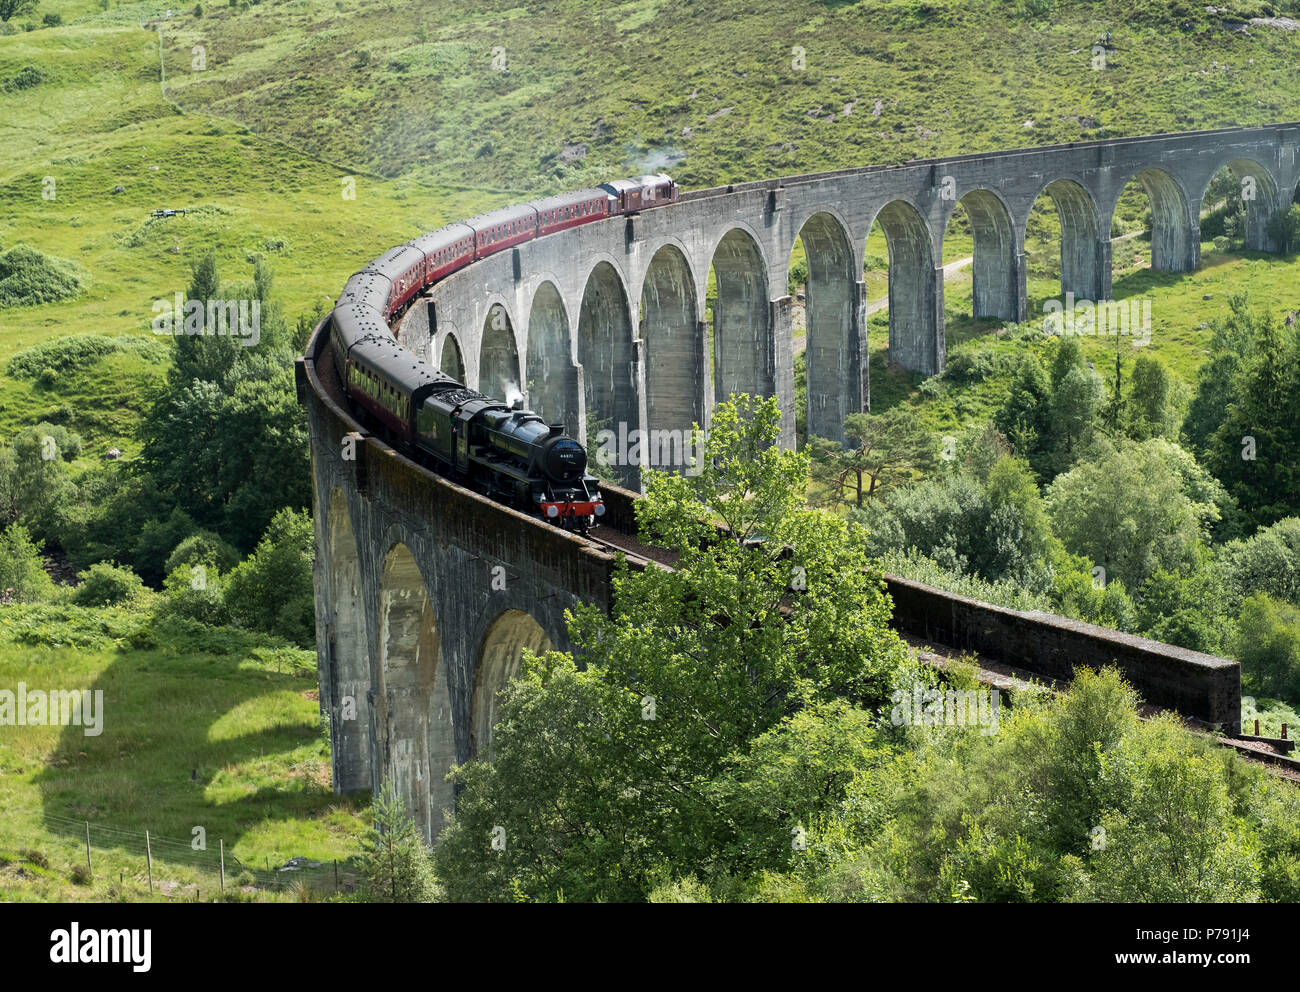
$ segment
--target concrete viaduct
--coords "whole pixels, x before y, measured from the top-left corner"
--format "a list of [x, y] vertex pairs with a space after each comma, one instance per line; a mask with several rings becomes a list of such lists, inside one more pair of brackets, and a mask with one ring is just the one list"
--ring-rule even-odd
[[[958, 202], [966, 206], [974, 236], [974, 315], [1019, 322], [1028, 319], [1024, 241], [1031, 206], [1044, 191], [1056, 205], [1062, 228], [1061, 290], [1092, 301], [1111, 298], [1110, 219], [1124, 187], [1136, 179], [1148, 194], [1153, 216], [1152, 266], [1165, 271], [1193, 271], [1199, 263], [1201, 201], [1214, 174], [1229, 165], [1243, 178], [1247, 246], [1271, 251], [1266, 225], [1300, 183], [1300, 122], [1033, 148], [776, 179], [684, 193], [677, 203], [564, 231], [483, 259], [443, 279], [415, 301], [392, 330], [413, 354], [491, 395], [524, 394], [526, 405], [583, 438], [590, 428], [683, 432], [706, 422], [715, 398], [741, 392], [778, 396], [783, 413], [783, 444], [794, 444], [794, 371], [788, 267], [796, 237], [807, 252], [808, 431], [840, 438], [845, 414], [870, 408], [863, 255], [868, 231], [879, 220], [889, 244], [889, 359], [906, 368], [936, 375], [945, 362], [942, 238]], [[431, 841], [455, 800], [445, 771], [489, 748], [498, 691], [517, 670], [524, 649], [567, 648], [563, 611], [579, 601], [607, 604], [613, 558], [600, 547], [471, 493], [407, 460], [355, 422], [343, 401], [326, 344], [326, 319], [299, 363], [299, 396], [307, 407], [313, 456], [318, 644], [323, 709], [331, 717], [335, 790], [375, 789], [387, 777], [395, 782]], [[1239, 673], [1236, 664], [1055, 618], [1028, 618], [904, 583], [899, 625], [970, 646], [993, 625], [1007, 633], [1005, 656], [1032, 671], [1068, 673], [1068, 662], [1120, 660], [1147, 698], [1212, 722], [1230, 723], [1239, 712]], [[712, 327], [706, 326], [705, 299], [711, 268], [717, 281]], [[627, 507], [605, 526], [631, 526]], [[636, 467], [623, 465], [619, 480], [633, 483]]]

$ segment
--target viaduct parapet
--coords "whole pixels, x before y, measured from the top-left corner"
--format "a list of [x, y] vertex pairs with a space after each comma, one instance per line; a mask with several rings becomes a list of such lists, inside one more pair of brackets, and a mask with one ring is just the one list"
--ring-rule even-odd
[[[868, 409], [867, 295], [862, 276], [867, 235], [878, 220], [889, 244], [889, 358], [899, 366], [932, 375], [945, 367], [943, 237], [958, 202], [965, 206], [973, 232], [974, 317], [1028, 320], [1024, 236], [1032, 205], [1044, 191], [1055, 205], [1062, 227], [1061, 291], [1093, 302], [1111, 297], [1111, 223], [1118, 197], [1134, 178], [1146, 189], [1152, 210], [1151, 264], [1157, 271], [1193, 271], [1200, 261], [1199, 209], [1211, 178], [1226, 165], [1242, 175], [1248, 247], [1271, 251], [1266, 224], [1300, 183], [1300, 123], [1121, 139], [990, 153], [790, 177], [689, 192], [672, 205], [551, 235], [484, 260], [448, 277], [408, 312], [399, 331], [402, 342], [421, 357], [496, 396], [518, 387], [531, 407], [582, 432], [589, 420], [650, 430], [688, 430], [692, 421], [705, 422], [716, 398], [742, 392], [780, 397], [785, 443], [794, 442], [794, 370], [788, 272], [796, 237], [807, 255], [806, 325], [809, 434], [838, 439], [846, 413]], [[706, 296], [711, 266], [717, 283], [711, 326], [706, 326]]]

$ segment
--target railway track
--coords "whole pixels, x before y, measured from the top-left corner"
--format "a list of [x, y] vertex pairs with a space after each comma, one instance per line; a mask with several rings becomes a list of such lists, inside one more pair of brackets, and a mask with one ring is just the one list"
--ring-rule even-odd
[[[1218, 746], [1231, 750], [1244, 760], [1261, 765], [1279, 777], [1300, 785], [1300, 759], [1290, 757], [1267, 742], [1257, 739], [1225, 736], [1210, 725], [1182, 718], [1184, 723], [1195, 732], [1211, 738]], [[676, 558], [671, 552], [643, 544], [635, 537], [613, 527], [596, 525], [585, 537], [588, 542], [611, 555], [622, 554], [634, 568], [659, 567], [672, 569]], [[1048, 691], [1061, 692], [1067, 687], [1057, 681], [984, 658], [978, 658], [980, 682], [1000, 690], [1026, 689], [1035, 682]], [[910, 649], [925, 663], [942, 670], [960, 654], [951, 648], [937, 651], [914, 636], [901, 634]], [[1145, 704], [1139, 709], [1142, 719], [1150, 719], [1165, 712], [1161, 707]]]
[[676, 556], [661, 548], [656, 548], [642, 544], [636, 537], [611, 527], [597, 524], [585, 536], [585, 540], [611, 555], [618, 554], [624, 555], [633, 567], [645, 568], [654, 565], [670, 569], [675, 564]]

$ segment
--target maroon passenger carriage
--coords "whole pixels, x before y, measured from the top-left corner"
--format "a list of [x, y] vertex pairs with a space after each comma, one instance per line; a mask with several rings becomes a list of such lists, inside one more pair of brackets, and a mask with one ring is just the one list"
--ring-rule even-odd
[[405, 451], [479, 490], [558, 524], [583, 530], [605, 511], [594, 476], [586, 475], [586, 454], [579, 443], [564, 436], [561, 426], [548, 426], [535, 414], [510, 408], [452, 380], [400, 347], [390, 328], [420, 292], [476, 260], [562, 230], [675, 202], [680, 192], [670, 176], [659, 174], [624, 180], [500, 209], [439, 229], [392, 248], [349, 279], [332, 314], [330, 344], [347, 399], [364, 422], [382, 430]]

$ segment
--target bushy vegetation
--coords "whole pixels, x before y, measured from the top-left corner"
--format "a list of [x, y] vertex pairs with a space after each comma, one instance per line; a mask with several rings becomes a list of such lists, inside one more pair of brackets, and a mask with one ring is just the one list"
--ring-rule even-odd
[[312, 523], [309, 516], [286, 508], [277, 513], [253, 554], [232, 571], [225, 583], [224, 601], [233, 616], [250, 628], [263, 630], [305, 646], [313, 645], [315, 638], [315, 622], [312, 565], [314, 554]]
[[372, 809], [372, 823], [364, 839], [362, 864], [366, 882], [366, 895], [369, 902], [414, 903], [436, 901], [437, 886], [433, 871], [431, 854], [390, 780], [385, 782], [380, 792], [375, 798]]
[[49, 256], [27, 245], [18, 245], [0, 255], [0, 308], [35, 305], [60, 301], [74, 297], [84, 289], [89, 276], [75, 263]]
[[1009, 387], [990, 418], [943, 436], [927, 417], [927, 391], [918, 387], [911, 402], [893, 402], [882, 414], [855, 415], [846, 422], [847, 447], [810, 438], [815, 498], [847, 509], [868, 528], [871, 551], [896, 573], [1007, 606], [1039, 608], [1202, 651], [1238, 657], [1250, 692], [1300, 704], [1300, 678], [1290, 661], [1300, 601], [1300, 489], [1295, 484], [1300, 418], [1300, 346], [1295, 331], [1236, 293], [1210, 331], [1210, 349], [1192, 391], [1185, 388], [1159, 357], [1145, 353], [1132, 360], [1116, 350], [1112, 368], [1086, 361], [1081, 338], [1060, 337], [1020, 354], [1009, 373], [1003, 360], [971, 346], [941, 380], [961, 389], [999, 375]]
[[[231, 337], [175, 337], [168, 376], [155, 393], [140, 425], [142, 459], [84, 463], [81, 437], [60, 424], [43, 422], [19, 432], [0, 452], [0, 524], [21, 524], [30, 539], [64, 555], [82, 572], [73, 600], [81, 605], [109, 605], [132, 601], [148, 587], [164, 590], [159, 612], [179, 621], [238, 625], [309, 645], [314, 635], [311, 522], [305, 513], [307, 440], [292, 384], [290, 330], [271, 296], [271, 273], [256, 259], [252, 284], [222, 287], [211, 253], [195, 264], [189, 298], [210, 299], [223, 291], [263, 301], [262, 337], [255, 355]], [[119, 353], [146, 354], [164, 348], [157, 340], [81, 334], [47, 341], [12, 356], [7, 368], [11, 377], [52, 383]], [[16, 565], [15, 598], [29, 599], [44, 593], [35, 579]], [[241, 551], [254, 553], [241, 564]]]
[[[765, 735], [814, 734], [837, 783], [872, 732], [859, 708], [881, 704], [901, 678], [917, 678], [902, 644], [888, 626], [888, 607], [876, 572], [865, 568], [862, 528], [801, 504], [807, 477], [806, 457], [774, 446], [781, 418], [776, 402], [740, 398], [715, 410], [703, 470], [697, 477], [650, 475], [637, 518], [644, 534], [680, 554], [677, 570], [619, 574], [611, 612], [580, 605], [570, 622], [576, 658], [554, 652], [530, 664], [508, 693], [491, 742], [492, 761], [476, 761], [457, 772], [464, 788], [454, 821], [436, 850], [440, 877], [451, 899], [644, 899], [653, 869], [666, 866], [683, 875], [707, 865], [722, 873], [754, 871], [788, 848], [790, 826], [781, 791], [767, 788], [774, 773], [750, 747]], [[483, 845], [495, 825], [505, 829], [503, 852]], [[836, 723], [826, 731], [799, 715], [807, 709]], [[833, 803], [838, 790], [813, 788], [818, 803]], [[723, 520], [725, 534], [711, 529], [709, 519]], [[795, 772], [791, 785], [804, 789], [804, 775]]]
[[143, 581], [128, 568], [100, 562], [78, 575], [78, 585], [73, 595], [73, 602], [80, 606], [113, 606], [129, 604], [141, 596], [144, 590]]
[[57, 386], [69, 372], [91, 366], [109, 355], [123, 352], [141, 354], [151, 360], [159, 360], [166, 355], [165, 347], [159, 342], [138, 336], [111, 336], [92, 334], [76, 334], [65, 337], [50, 339], [16, 353], [8, 362], [6, 370], [10, 377], [22, 380], [35, 380], [47, 388]]
[[27, 65], [16, 73], [0, 81], [0, 91], [11, 93], [33, 88], [41, 83], [45, 77], [38, 67]]
[[28, 602], [45, 598], [53, 592], [53, 583], [45, 571], [38, 547], [31, 539], [26, 529], [18, 524], [11, 524], [0, 532], [0, 602]]

